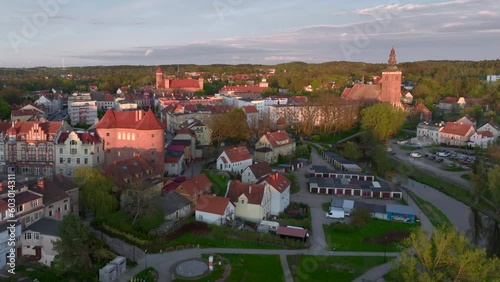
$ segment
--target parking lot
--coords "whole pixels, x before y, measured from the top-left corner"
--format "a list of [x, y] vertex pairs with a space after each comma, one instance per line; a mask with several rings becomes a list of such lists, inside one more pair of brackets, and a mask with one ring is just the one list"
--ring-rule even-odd
[[[414, 150], [400, 149], [403, 148], [408, 148], [410, 146], [391, 143], [389, 146], [391, 155], [401, 161], [412, 166], [426, 171], [437, 176], [446, 178], [448, 180], [466, 188], [470, 188], [470, 182], [460, 177], [464, 174], [467, 174], [470, 169], [470, 165], [474, 163], [475, 157], [471, 155], [460, 153], [464, 150], [440, 147], [437, 154], [433, 152], [437, 148], [429, 147], [424, 147], [424, 148], [416, 146]], [[412, 157], [411, 153], [419, 153], [420, 157]]]

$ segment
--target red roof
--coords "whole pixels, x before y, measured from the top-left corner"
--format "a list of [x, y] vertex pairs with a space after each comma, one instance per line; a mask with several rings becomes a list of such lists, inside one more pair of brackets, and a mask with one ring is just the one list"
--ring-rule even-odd
[[163, 73], [163, 71], [161, 67], [158, 67], [157, 71], [156, 69], [156, 73]]
[[258, 182], [260, 183], [265, 182], [267, 183], [276, 190], [280, 193], [283, 193], [286, 189], [290, 187], [291, 183], [291, 181], [283, 175], [280, 173], [275, 172], [269, 175], [264, 179]]
[[305, 96], [293, 96], [288, 99], [289, 102], [298, 103], [303, 103], [307, 102], [307, 97]]
[[439, 103], [450, 103], [448, 104], [456, 103], [458, 102], [459, 98], [455, 97], [446, 97]]
[[452, 122], [447, 122], [446, 124], [441, 131], [441, 133], [464, 136], [468, 133], [473, 126], [471, 124], [467, 124]]
[[205, 174], [199, 174], [191, 179], [183, 182], [180, 185], [177, 190], [180, 194], [186, 194], [191, 196], [192, 198], [195, 194], [199, 195], [205, 192], [210, 192], [212, 185], [212, 184], [208, 178]]
[[[92, 131], [80, 132], [76, 133], [81, 142], [85, 144], [90, 144], [101, 143], [102, 141], [98, 134], [95, 130], [90, 130]], [[67, 131], [65, 132], [61, 132], [57, 141], [58, 144], [61, 144], [65, 142], [69, 136], [71, 132]]]
[[278, 235], [282, 235], [300, 238], [306, 238], [308, 233], [306, 229], [293, 228], [280, 226], [281, 227], [278, 227], [276, 234]]
[[242, 109], [243, 109], [245, 113], [249, 114], [250, 113], [258, 113], [258, 111], [256, 107], [254, 106], [243, 106]]
[[21, 109], [19, 110], [13, 110], [11, 111], [11, 115], [12, 117], [21, 116], [43, 116], [43, 112], [38, 111], [40, 110], [30, 109]]
[[166, 192], [173, 191], [177, 189], [177, 187], [181, 184], [179, 183], [174, 181], [169, 183], [165, 185], [164, 184], [163, 191]]
[[242, 147], [238, 147], [224, 150], [225, 153], [229, 159], [230, 162], [233, 163], [240, 162], [246, 160], [252, 159], [252, 157], [248, 150], [245, 146], [240, 146]]
[[252, 165], [248, 167], [252, 172], [257, 179], [259, 179], [268, 175], [272, 173], [273, 171], [268, 162], [261, 162]]
[[196, 80], [191, 78], [185, 79], [179, 79], [177, 78], [170, 81], [170, 88], [196, 88], [201, 89], [199, 82]]
[[[115, 184], [116, 184], [122, 187], [126, 186], [131, 181], [142, 181], [153, 178], [156, 174], [152, 174], [154, 169], [154, 168], [149, 162], [138, 156], [118, 162], [110, 166], [108, 170], [110, 175], [113, 177]], [[130, 180], [127, 183], [126, 179]]]
[[488, 131], [477, 131], [476, 133], [479, 135], [481, 135], [485, 137], [493, 138], [494, 136], [492, 132]]
[[345, 98], [353, 100], [378, 100], [381, 92], [381, 85], [377, 84], [372, 85], [368, 84], [356, 84], [349, 90], [347, 90], [346, 91], [347, 87], [342, 94], [342, 97]]
[[135, 111], [114, 111], [113, 109], [109, 109], [95, 126], [95, 128], [134, 128], [138, 130], [150, 130], [163, 129], [164, 127], [158, 119], [150, 109], [143, 117], [141, 110]]
[[247, 197], [249, 204], [253, 204], [260, 205], [263, 199], [265, 190], [265, 185], [259, 184], [253, 184], [243, 183], [238, 180], [235, 180], [230, 182], [226, 196], [228, 198], [233, 202], [238, 202], [238, 198], [243, 194]]
[[198, 199], [195, 207], [196, 211], [200, 211], [214, 214], [223, 215], [224, 215], [227, 207], [230, 203], [232, 205], [229, 198], [220, 197], [208, 195], [201, 195]]
[[2, 199], [0, 199], [0, 212], [3, 212], [8, 210], [8, 203]]
[[264, 135], [271, 145], [274, 148], [291, 144], [293, 142], [289, 136], [285, 131], [275, 131], [277, 132], [268, 133]]

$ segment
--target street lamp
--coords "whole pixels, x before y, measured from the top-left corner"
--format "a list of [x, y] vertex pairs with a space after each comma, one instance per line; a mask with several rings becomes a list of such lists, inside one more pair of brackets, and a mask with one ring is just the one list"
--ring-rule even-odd
[[385, 238], [384, 249], [384, 262], [388, 261], [386, 259], [387, 244], [387, 239], [389, 238], [385, 237], [384, 240]]

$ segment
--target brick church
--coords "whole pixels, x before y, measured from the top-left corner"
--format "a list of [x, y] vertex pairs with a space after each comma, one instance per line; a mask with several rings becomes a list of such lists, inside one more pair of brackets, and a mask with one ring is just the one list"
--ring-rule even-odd
[[173, 77], [166, 76], [163, 71], [161, 67], [159, 67], [156, 72], [156, 89], [167, 90], [176, 90], [184, 92], [188, 92], [193, 93], [199, 90], [203, 90], [204, 80], [201, 76], [199, 79], [194, 79], [190, 77], [186, 79], [182, 79]]
[[402, 107], [401, 102], [402, 71], [398, 69], [395, 50], [393, 46], [390, 52], [387, 68], [382, 71], [382, 77], [375, 79], [372, 84], [356, 84], [351, 88], [346, 88], [342, 94], [342, 97], [346, 99], [370, 102], [379, 102], [390, 103], [397, 107]]
[[157, 172], [162, 172], [164, 163], [164, 127], [151, 110], [144, 114], [142, 110], [130, 111], [115, 111], [110, 108], [95, 126], [96, 130], [103, 140], [105, 155], [105, 166], [108, 167], [114, 163], [129, 159], [139, 155], [142, 158], [152, 164]]

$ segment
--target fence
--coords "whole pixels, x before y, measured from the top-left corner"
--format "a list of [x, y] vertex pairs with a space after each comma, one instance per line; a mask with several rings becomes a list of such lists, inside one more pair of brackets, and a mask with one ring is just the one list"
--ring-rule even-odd
[[147, 254], [143, 250], [135, 246], [116, 238], [110, 236], [101, 231], [90, 228], [95, 233], [97, 237], [105, 241], [110, 248], [112, 250], [116, 253], [129, 259], [136, 262], [144, 258]]

